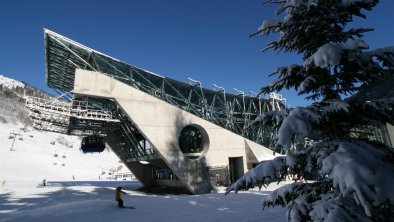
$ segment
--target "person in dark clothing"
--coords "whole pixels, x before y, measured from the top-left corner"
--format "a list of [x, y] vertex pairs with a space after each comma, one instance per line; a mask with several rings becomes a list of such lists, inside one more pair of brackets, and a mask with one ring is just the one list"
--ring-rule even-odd
[[121, 193], [123, 193], [125, 192], [122, 192], [121, 187], [117, 187], [115, 190], [115, 199], [118, 203], [118, 207], [120, 208], [124, 208], [123, 201], [121, 197]]

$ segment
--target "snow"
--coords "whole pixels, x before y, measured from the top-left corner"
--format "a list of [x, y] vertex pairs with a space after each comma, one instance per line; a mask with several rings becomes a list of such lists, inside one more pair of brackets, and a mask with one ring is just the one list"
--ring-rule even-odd
[[[0, 124], [0, 141], [2, 145], [0, 149], [0, 222], [19, 222], [24, 221], [55, 222], [120, 221], [169, 221], [174, 222], [187, 220], [191, 222], [228, 221], [285, 221], [285, 208], [278, 207], [262, 210], [261, 203], [263, 198], [282, 185], [273, 184], [261, 190], [240, 191], [237, 195], [224, 195], [224, 189], [204, 195], [161, 195], [144, 193], [137, 190], [142, 186], [137, 180], [119, 181], [98, 178], [102, 171], [107, 171], [119, 165], [118, 158], [111, 152], [105, 151], [99, 154], [83, 154], [78, 148], [79, 138], [48, 132], [41, 132], [29, 129], [26, 133], [19, 130], [20, 126], [5, 124]], [[121, 185], [126, 194], [121, 194], [126, 206], [133, 206], [137, 209], [118, 209], [114, 200], [114, 188]], [[15, 132], [23, 134], [23, 141], [16, 139], [13, 149], [15, 151], [10, 151], [13, 139], [9, 139], [10, 132]], [[73, 144], [72, 148], [58, 143], [52, 146], [51, 141], [57, 141], [59, 136]], [[47, 181], [47, 186], [40, 185], [45, 177]], [[58, 158], [53, 156], [55, 150], [59, 154]], [[66, 160], [60, 157], [66, 152]], [[71, 179], [73, 174], [76, 180]], [[56, 161], [58, 165], [52, 165]], [[65, 166], [60, 165], [65, 162]]]
[[[281, 6], [278, 7], [275, 12], [277, 15], [283, 12], [284, 10], [289, 9], [300, 8], [302, 7], [307, 9], [308, 10], [312, 7], [322, 3], [317, 0], [284, 0], [280, 1], [277, 2], [280, 2]], [[343, 7], [347, 7], [357, 3], [373, 3], [373, 0], [342, 0], [341, 5]], [[290, 14], [288, 11], [287, 14]]]
[[306, 91], [307, 87], [311, 84], [316, 82], [316, 77], [314, 76], [309, 76], [305, 78], [301, 83], [299, 87], [299, 91]]
[[[324, 194], [322, 200], [319, 200], [314, 203], [315, 208], [310, 212], [311, 219], [314, 221], [319, 221], [334, 222], [338, 221], [338, 218], [341, 218], [341, 221], [350, 221], [367, 222], [373, 221], [367, 217], [362, 217], [356, 216], [360, 213], [354, 213], [360, 210], [358, 209], [351, 204], [341, 201], [341, 198], [334, 196], [330, 194]], [[353, 212], [353, 215], [349, 215], [348, 211], [349, 212]], [[351, 198], [347, 198], [346, 201], [347, 201]]]
[[[319, 221], [323, 219], [329, 221], [336, 221], [340, 218], [347, 222], [349, 218], [356, 218], [356, 221], [370, 221], [373, 215], [372, 212], [374, 208], [385, 204], [394, 202], [394, 194], [392, 191], [392, 184], [394, 184], [394, 169], [391, 162], [394, 152], [383, 146], [372, 145], [364, 141], [358, 141], [354, 139], [331, 139], [316, 143], [309, 148], [306, 167], [314, 165], [321, 169], [320, 174], [325, 175], [332, 181], [332, 189], [325, 192], [321, 182], [312, 181], [308, 184], [292, 183], [281, 187], [264, 198], [262, 206], [287, 205], [288, 209], [287, 215], [297, 221], [302, 221], [304, 216], [308, 215], [315, 220]], [[302, 153], [296, 154], [288, 152], [286, 157], [278, 157], [270, 161], [264, 161], [251, 170], [229, 187], [228, 191], [238, 191], [245, 187], [249, 187], [256, 184], [265, 184], [271, 182], [276, 179], [284, 178], [285, 169], [289, 167], [291, 172], [293, 167], [300, 162], [300, 158], [295, 155], [303, 155]], [[298, 188], [296, 196], [294, 199], [288, 197]], [[308, 173], [314, 173], [313, 166]], [[305, 186], [306, 188], [298, 189], [301, 186]], [[316, 201], [311, 201], [314, 197]]]
[[273, 202], [279, 197], [280, 197], [284, 200], [288, 200], [290, 195], [294, 192], [293, 191], [301, 185], [300, 183], [292, 183], [281, 187], [274, 191], [269, 195], [267, 195], [264, 199], [265, 202]]
[[0, 85], [2, 85], [4, 87], [11, 89], [19, 87], [24, 88], [25, 86], [25, 84], [16, 80], [9, 78], [6, 77], [2, 75], [0, 75]]
[[390, 188], [393, 183], [394, 185], [394, 170], [392, 165], [384, 161], [385, 157], [393, 153], [389, 151], [377, 149], [366, 143], [360, 142], [351, 142], [341, 141], [337, 143], [339, 148], [322, 161], [322, 174], [328, 174], [330, 179], [333, 179], [333, 186], [339, 188], [343, 196], [345, 197], [352, 194], [357, 203], [360, 203], [364, 208], [366, 215], [372, 217], [370, 202], [376, 206], [383, 204], [387, 200], [394, 203], [394, 195]]
[[[284, 208], [275, 208], [263, 211], [258, 203], [265, 194], [256, 191], [242, 192], [237, 195], [225, 196], [221, 193], [194, 196], [186, 195], [161, 195], [145, 194], [135, 190], [141, 185], [136, 181], [132, 181], [127, 183], [123, 182], [112, 183], [108, 182], [94, 182], [89, 185], [82, 185], [82, 183], [74, 183], [68, 184], [62, 183], [62, 186], [51, 186], [44, 188], [28, 188], [36, 191], [34, 196], [31, 194], [18, 197], [10, 197], [8, 195], [3, 195], [6, 205], [2, 205], [2, 211], [8, 210], [8, 213], [1, 217], [0, 221], [43, 221], [54, 222], [71, 221], [75, 222], [82, 221], [169, 221], [189, 221], [193, 222], [210, 221], [260, 221], [263, 219], [270, 221], [284, 221]], [[116, 185], [121, 185], [127, 194], [123, 194], [122, 197], [126, 206], [135, 206], [136, 210], [120, 209], [115, 206], [113, 190]]]
[[317, 0], [286, 0], [285, 2], [284, 0], [281, 7], [280, 5], [276, 11], [276, 14], [280, 14], [282, 12], [286, 9], [293, 8], [305, 7], [308, 9], [313, 6], [317, 6], [318, 2]]
[[341, 52], [340, 47], [339, 48], [337, 44], [327, 43], [318, 49], [312, 56], [305, 60], [305, 61], [304, 65], [307, 66], [313, 63], [317, 66], [323, 68], [327, 67], [330, 65], [338, 65], [340, 61], [341, 56]]
[[[314, 132], [311, 130], [313, 124], [317, 124], [326, 116], [332, 113], [340, 112], [341, 111], [345, 112], [349, 112], [349, 103], [342, 101], [325, 101], [318, 104], [317, 103], [306, 107], [299, 107], [278, 111], [265, 112], [254, 120], [251, 125], [256, 125], [261, 124], [262, 126], [273, 125], [280, 125], [277, 135], [274, 136], [274, 138], [277, 142], [276, 143], [281, 146], [286, 150], [290, 148], [294, 142], [304, 142], [304, 139]], [[274, 121], [274, 124], [270, 123], [270, 121]]]
[[[68, 136], [50, 132], [41, 132], [31, 129], [26, 132], [21, 130], [22, 126], [7, 124], [0, 124], [0, 141], [3, 146], [0, 152], [5, 161], [1, 161], [2, 165], [2, 170], [0, 180], [13, 181], [27, 180], [32, 181], [40, 181], [45, 178], [48, 180], [71, 180], [73, 175], [80, 180], [95, 180], [103, 171], [110, 171], [111, 168], [117, 168], [119, 159], [113, 153], [106, 150], [100, 154], [88, 154], [84, 155], [79, 149], [80, 143], [80, 139], [75, 136]], [[22, 134], [16, 138], [11, 152], [13, 139], [9, 139], [10, 133]], [[30, 171], [26, 174], [26, 169], [41, 169], [38, 171]], [[19, 163], [19, 167], [15, 167], [15, 163]], [[54, 157], [55, 153], [59, 156]]]
[[277, 144], [279, 144], [283, 146], [283, 147], [287, 149], [291, 147], [293, 137], [295, 137], [296, 141], [298, 142], [303, 141], [306, 136], [308, 136], [309, 132], [310, 132], [311, 128], [310, 122], [304, 120], [307, 118], [305, 117], [307, 109], [301, 108], [302, 107], [298, 107], [291, 110], [288, 117], [284, 119], [279, 129], [278, 134], [277, 136], [278, 140]]
[[266, 20], [267, 21], [263, 21], [262, 25], [258, 28], [258, 30], [262, 36], [263, 35], [268, 34], [268, 32], [270, 28], [274, 28], [280, 26], [281, 21], [279, 20], [274, 20], [270, 21]]
[[272, 160], [267, 160], [260, 163], [254, 168], [245, 173], [242, 177], [232, 184], [226, 191], [226, 195], [232, 191], [238, 193], [241, 189], [245, 187], [247, 188], [252, 187], [256, 185], [260, 188], [264, 185], [264, 187], [272, 182], [277, 181], [280, 176], [281, 171], [283, 173], [286, 168], [287, 168], [286, 163], [286, 157], [280, 156]]
[[353, 40], [354, 39], [350, 39], [346, 42], [337, 44], [333, 43], [328, 43], [322, 46], [311, 56], [305, 60], [304, 65], [305, 66], [309, 66], [313, 64], [318, 67], [325, 68], [331, 65], [336, 65], [340, 64], [341, 56], [344, 50], [355, 51], [360, 51], [363, 49], [368, 49], [369, 47], [363, 40], [359, 39]]

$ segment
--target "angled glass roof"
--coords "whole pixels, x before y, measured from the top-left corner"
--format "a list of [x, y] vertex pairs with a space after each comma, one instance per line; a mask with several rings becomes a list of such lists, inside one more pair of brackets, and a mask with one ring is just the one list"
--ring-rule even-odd
[[[76, 68], [79, 68], [93, 71], [97, 71], [120, 79], [129, 80], [134, 79], [133, 83], [137, 84], [136, 82], [153, 86], [152, 84], [160, 88], [163, 79], [175, 85], [180, 91], [184, 90], [188, 91], [191, 86], [190, 84], [162, 76], [126, 63], [107, 55], [92, 49], [70, 39], [47, 29], [44, 29], [46, 64], [46, 82], [48, 87], [66, 92], [72, 91], [73, 87], [74, 77]], [[214, 94], [218, 92], [211, 89], [203, 88], [202, 89], [205, 95]], [[245, 95], [245, 100], [258, 99], [255, 97], [251, 97]], [[226, 93], [226, 97], [232, 97], [236, 95]]]
[[241, 135], [256, 141], [256, 139], [250, 138], [256, 134], [248, 130], [249, 123], [264, 111], [277, 110], [285, 107], [279, 98], [279, 103], [273, 102], [272, 98], [268, 99], [257, 97], [246, 96], [242, 91], [237, 95], [226, 93], [223, 88], [218, 91], [201, 87], [201, 83], [196, 81], [192, 84], [183, 82], [162, 76], [126, 63], [85, 46], [68, 38], [47, 29], [44, 30], [46, 65], [46, 82], [49, 87], [64, 92], [69, 92], [73, 90], [75, 74], [76, 68], [100, 72], [114, 78], [182, 109]]

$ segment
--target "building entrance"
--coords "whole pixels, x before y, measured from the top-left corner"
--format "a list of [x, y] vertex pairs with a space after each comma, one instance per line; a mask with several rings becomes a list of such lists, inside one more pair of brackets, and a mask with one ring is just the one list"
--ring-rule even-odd
[[229, 157], [229, 162], [230, 178], [230, 182], [233, 183], [237, 180], [244, 175], [244, 167], [243, 162], [243, 158], [242, 156], [240, 157]]

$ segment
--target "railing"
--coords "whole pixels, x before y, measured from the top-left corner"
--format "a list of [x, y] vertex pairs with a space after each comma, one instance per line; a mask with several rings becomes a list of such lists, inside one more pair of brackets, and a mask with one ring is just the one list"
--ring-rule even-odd
[[[121, 145], [123, 154], [126, 160], [130, 162], [153, 159], [158, 159], [159, 157], [157, 153], [152, 146], [148, 146], [149, 142], [137, 135], [139, 133], [136, 129], [133, 124], [119, 108], [114, 112], [107, 110], [93, 109], [91, 104], [85, 101], [73, 100], [69, 102], [57, 99], [47, 99], [35, 97], [26, 97], [26, 107], [30, 109], [29, 115], [33, 123], [33, 127], [37, 129], [66, 134], [81, 135], [90, 135], [98, 132], [105, 133], [109, 126], [100, 126], [104, 122], [110, 123], [109, 127], [119, 132], [117, 135]], [[78, 120], [72, 120], [74, 118]]]
[[68, 102], [56, 99], [47, 99], [35, 97], [26, 97], [26, 107], [33, 111], [36, 114], [32, 114], [32, 117], [40, 118], [45, 119], [54, 119], [52, 120], [61, 119], [63, 120], [67, 117], [74, 117], [80, 119], [101, 121], [112, 122], [119, 122], [119, 120], [113, 116], [111, 111], [106, 110], [102, 110], [92, 109], [87, 102], [74, 100]]
[[[145, 138], [136, 136], [139, 133], [130, 120], [126, 116], [123, 112], [119, 110], [117, 114], [118, 117], [121, 122], [119, 128], [120, 131], [122, 132], [118, 138], [124, 150], [128, 151], [128, 155], [126, 159], [127, 162], [132, 162], [146, 160], [155, 159], [159, 159], [159, 156], [157, 152], [150, 144]], [[147, 146], [149, 143], [149, 147]]]

